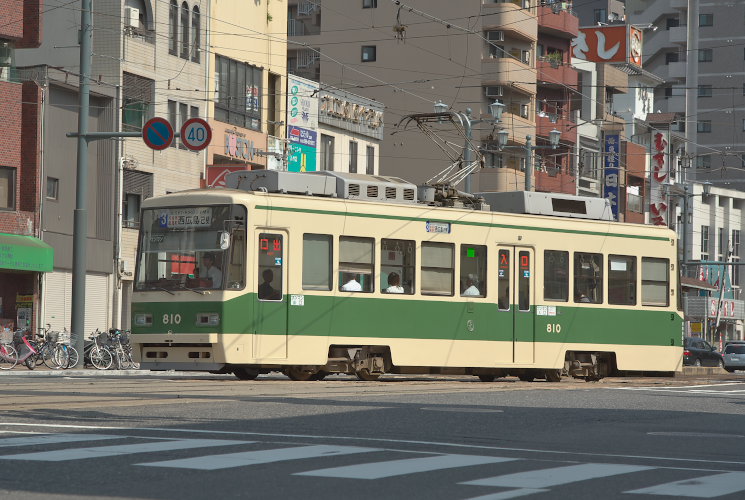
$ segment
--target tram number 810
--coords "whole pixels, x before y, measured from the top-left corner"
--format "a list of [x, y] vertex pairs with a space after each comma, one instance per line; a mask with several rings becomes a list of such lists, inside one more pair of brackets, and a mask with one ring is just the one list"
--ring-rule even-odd
[[165, 313], [167, 314], [163, 314], [162, 320], [163, 324], [180, 324], [182, 320], [182, 318], [180, 314], [171, 314]]
[[560, 324], [556, 323], [557, 324], [548, 323], [547, 326], [547, 333], [560, 333], [562, 328]]

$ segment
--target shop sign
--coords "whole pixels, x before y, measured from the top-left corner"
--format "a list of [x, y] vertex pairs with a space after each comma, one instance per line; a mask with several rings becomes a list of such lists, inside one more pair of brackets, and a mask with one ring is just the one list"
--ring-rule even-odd
[[241, 166], [207, 166], [207, 187], [226, 187], [225, 177], [232, 172], [243, 171], [247, 169]]
[[355, 103], [345, 99], [335, 97], [328, 95], [321, 96], [320, 114], [340, 119], [372, 129], [379, 129], [383, 124], [383, 113], [371, 107], [359, 103]]
[[669, 182], [669, 158], [668, 154], [669, 136], [669, 132], [665, 131], [652, 131], [652, 174], [650, 178], [650, 221], [652, 225], [668, 226], [668, 209], [663, 185]]
[[643, 42], [641, 30], [626, 24], [613, 26], [600, 26], [580, 28], [577, 38], [571, 41], [573, 57], [599, 63], [629, 63], [642, 67], [642, 48]]
[[224, 133], [224, 152], [226, 156], [248, 161], [253, 161], [255, 154], [255, 149], [254, 142], [246, 138], [246, 135], [234, 130], [229, 130]]
[[16, 297], [16, 303], [19, 304], [33, 303], [34, 302], [34, 298], [33, 294], [17, 294]]
[[292, 126], [288, 126], [288, 138], [290, 142], [300, 144], [314, 148], [318, 147], [317, 146], [317, 132], [298, 127]]
[[287, 157], [287, 169], [291, 172], [312, 172], [317, 170], [317, 164], [316, 160], [317, 152], [316, 148], [301, 143], [289, 142], [287, 146], [288, 150]]
[[604, 198], [608, 199], [610, 203], [614, 220], [618, 220], [619, 172], [620, 161], [619, 158], [619, 142], [620, 136], [617, 134], [605, 134], [605, 157], [604, 180]]

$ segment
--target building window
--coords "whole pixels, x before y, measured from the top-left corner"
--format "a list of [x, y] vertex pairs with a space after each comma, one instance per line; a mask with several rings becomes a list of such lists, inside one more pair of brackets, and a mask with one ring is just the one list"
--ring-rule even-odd
[[46, 198], [52, 200], [58, 200], [59, 192], [59, 179], [51, 177], [47, 177], [46, 188]]
[[169, 54], [176, 56], [178, 55], [178, 26], [179, 8], [176, 0], [171, 0], [169, 11]]
[[216, 91], [215, 100], [215, 119], [219, 121], [245, 128], [256, 130], [261, 130], [261, 118], [262, 70], [254, 66], [218, 55], [216, 61], [215, 87]]
[[700, 260], [705, 261], [709, 259], [709, 227], [702, 224], [700, 234], [701, 239], [700, 244], [701, 249], [700, 254]]
[[699, 85], [698, 88], [698, 97], [712, 97], [713, 94], [712, 89], [712, 85]]
[[698, 156], [696, 159], [696, 166], [697, 168], [701, 168], [710, 169], [711, 167], [711, 157], [710, 155], [707, 155], [703, 156]]
[[152, 116], [152, 105], [154, 98], [154, 81], [140, 76], [124, 72], [123, 75], [122, 98], [122, 129], [126, 131], [140, 131], [144, 125]]
[[321, 136], [320, 165], [320, 170], [333, 171], [334, 169], [334, 137], [323, 134]]
[[357, 173], [358, 153], [358, 143], [355, 141], [349, 141], [349, 173]]
[[594, 21], [595, 23], [600, 22], [607, 22], [607, 10], [605, 9], [594, 9]]
[[678, 27], [680, 23], [678, 18], [667, 18], [666, 21], [666, 30], [668, 30], [673, 27]]
[[731, 261], [736, 265], [731, 266], [732, 270], [731, 281], [732, 286], [739, 286], [740, 266], [736, 264], [740, 261], [740, 230], [732, 230], [732, 234], [731, 241], [732, 246]]
[[366, 160], [367, 158], [366, 167], [366, 175], [375, 175], [375, 148], [371, 146], [367, 146], [366, 151]]
[[122, 221], [123, 228], [139, 228], [140, 224], [140, 210], [141, 202], [146, 199], [152, 197], [153, 193], [153, 178], [152, 174], [133, 170], [124, 170], [123, 175]]
[[180, 18], [181, 28], [181, 48], [180, 57], [188, 60], [190, 53], [190, 10], [187, 3], [183, 2], [181, 6], [181, 14]]
[[697, 123], [697, 132], [700, 133], [711, 133], [711, 121], [709, 120], [699, 120]]
[[699, 49], [698, 54], [698, 61], [701, 62], [712, 62], [713, 60], [713, 49]]
[[200, 11], [198, 7], [194, 5], [192, 12], [192, 40], [191, 38], [192, 50], [191, 59], [193, 62], [200, 63], [200, 54], [201, 50], [200, 45], [201, 41], [200, 36]]
[[702, 27], [708, 27], [713, 26], [713, 14], [699, 14], [699, 26]]
[[363, 0], [362, 3], [362, 8], [364, 9], [373, 8], [377, 8], [377, 0]]
[[667, 64], [680, 61], [679, 60], [679, 56], [678, 52], [669, 52], [665, 53], [665, 64]]
[[724, 228], [720, 227], [718, 230], [718, 249], [717, 260], [721, 262], [724, 261], [724, 258], [727, 253], [725, 249], [726, 245], [725, 237]]
[[361, 58], [362, 62], [371, 62], [376, 61], [376, 46], [362, 46], [361, 53]]
[[16, 169], [14, 168], [0, 166], [0, 210], [15, 210], [15, 186], [16, 182], [15, 175]]

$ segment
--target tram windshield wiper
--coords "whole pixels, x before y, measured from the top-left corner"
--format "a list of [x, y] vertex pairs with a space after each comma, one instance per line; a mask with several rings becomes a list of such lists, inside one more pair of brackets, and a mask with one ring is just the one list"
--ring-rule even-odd
[[187, 290], [192, 291], [201, 295], [204, 295], [205, 293], [204, 291], [197, 289], [184, 286], [183, 289]]
[[158, 286], [152, 285], [151, 285], [153, 290], [154, 289], [161, 290], [166, 292], [172, 295], [174, 295], [176, 294], [172, 291], [166, 288]]

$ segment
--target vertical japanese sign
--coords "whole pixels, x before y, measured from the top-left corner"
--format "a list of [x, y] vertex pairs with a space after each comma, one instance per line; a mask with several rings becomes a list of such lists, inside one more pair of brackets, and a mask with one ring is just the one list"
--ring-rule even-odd
[[668, 226], [668, 207], [665, 198], [664, 184], [669, 183], [669, 157], [668, 153], [669, 137], [669, 132], [665, 131], [652, 131], [652, 166], [650, 178], [650, 223], [654, 225]]
[[619, 164], [620, 166], [619, 153], [620, 147], [618, 134], [606, 134], [604, 149], [605, 153], [604, 172], [604, 198], [608, 199], [610, 203], [614, 220], [618, 220], [619, 174]]
[[288, 75], [287, 130], [288, 145], [287, 160], [287, 169], [294, 172], [307, 171], [316, 171], [317, 139], [319, 100], [318, 94], [320, 88], [318, 83], [292, 75]]

